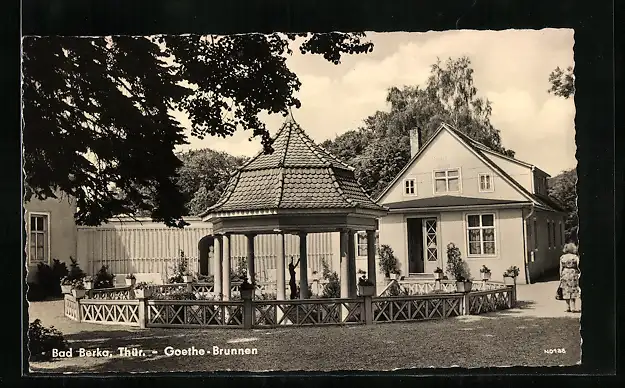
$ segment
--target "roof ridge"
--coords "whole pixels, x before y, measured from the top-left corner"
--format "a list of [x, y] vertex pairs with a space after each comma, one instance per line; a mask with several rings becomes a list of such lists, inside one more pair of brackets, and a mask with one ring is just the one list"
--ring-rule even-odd
[[[236, 170], [233, 174], [234, 175], [238, 171], [240, 171], [244, 169], [253, 162], [265, 153], [265, 151], [264, 146], [256, 155], [248, 160], [248, 161], [238, 168]], [[284, 130], [285, 129], [288, 122], [285, 122], [277, 132], [275, 136], [272, 141], [272, 145], [277, 140]], [[251, 171], [255, 170], [259, 170], [257, 169], [252, 169]]]
[[328, 167], [327, 169], [334, 185], [336, 188], [341, 198], [352, 207], [356, 207], [358, 203], [356, 203], [346, 195], [340, 185], [332, 168], [333, 167]]
[[[332, 161], [328, 161], [327, 157], [331, 157], [341, 164], [343, 165], [339, 167], [345, 167], [344, 169], [350, 170], [354, 171], [354, 168], [348, 165], [339, 159], [334, 156], [312, 140], [306, 132], [301, 129], [298, 124], [299, 133], [301, 137], [302, 136], [304, 143], [309, 149], [312, 152], [324, 163], [332, 166]], [[325, 156], [322, 154], [326, 154]]]
[[[293, 134], [293, 122], [288, 121], [284, 123], [284, 127], [286, 128], [287, 124], [289, 127], [288, 132], [286, 140], [284, 147], [282, 159], [279, 163], [278, 165], [279, 167], [283, 167], [287, 157], [288, 153], [287, 153], [290, 141]], [[278, 136], [276, 136], [277, 140]]]
[[276, 208], [279, 208], [283, 198], [284, 192], [284, 167], [280, 167], [279, 177], [277, 182], [278, 188], [278, 195], [276, 201]]

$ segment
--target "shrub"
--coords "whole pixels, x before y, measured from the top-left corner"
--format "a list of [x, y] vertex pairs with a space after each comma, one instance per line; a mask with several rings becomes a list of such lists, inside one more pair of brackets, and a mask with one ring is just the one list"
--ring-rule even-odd
[[378, 251], [378, 253], [380, 264], [380, 272], [387, 277], [389, 277], [391, 273], [398, 274], [400, 273], [399, 268], [399, 264], [397, 258], [396, 258], [392, 249], [389, 245], [381, 245]]
[[196, 277], [197, 278], [199, 282], [212, 283], [214, 283], [214, 275], [207, 275], [197, 274]]
[[94, 289], [113, 288], [114, 286], [114, 274], [110, 273], [107, 266], [103, 265], [100, 270], [96, 273], [93, 285]]
[[399, 296], [408, 296], [409, 292], [403, 287], [398, 284], [400, 283], [394, 282], [389, 286], [387, 290], [388, 296], [396, 297]]
[[185, 256], [184, 250], [180, 250], [178, 260], [174, 268], [173, 276], [168, 279], [168, 283], [184, 283], [183, 275], [184, 276], [189, 274], [188, 269], [188, 260]]
[[28, 346], [30, 354], [30, 361], [41, 361], [50, 360], [52, 357], [52, 349], [63, 350], [68, 350], [68, 345], [61, 332], [52, 326], [48, 328], [43, 326], [40, 320], [36, 319], [35, 321], [29, 324], [28, 335]]
[[31, 287], [37, 291], [32, 290], [32, 296], [39, 300], [45, 299], [47, 297], [62, 295], [60, 286], [62, 278], [68, 275], [68, 270], [65, 264], [54, 258], [52, 266], [42, 263], [38, 263], [35, 277], [36, 277], [37, 286]]
[[331, 270], [327, 262], [324, 257], [322, 260], [322, 273], [323, 277], [327, 282], [324, 286], [321, 297], [324, 298], [340, 298], [340, 283], [338, 274], [334, 271]]
[[230, 276], [235, 277], [241, 279], [247, 279], [248, 275], [247, 266], [247, 262], [246, 258], [242, 257], [237, 258], [237, 263], [236, 268]]
[[456, 247], [454, 243], [449, 243], [447, 246], [447, 273], [458, 281], [465, 281], [470, 280], [471, 276], [469, 268], [467, 263], [462, 260], [460, 251], [458, 247]]
[[70, 262], [71, 260], [69, 272], [67, 276], [70, 280], [81, 279], [85, 277], [86, 275], [77, 262], [77, 260], [70, 256]]
[[481, 269], [480, 267], [480, 273], [491, 273], [491, 270], [485, 265], [483, 265]]
[[42, 285], [32, 282], [27, 283], [28, 288], [27, 293], [27, 297], [28, 301], [40, 301], [45, 300], [46, 296], [46, 294], [44, 290], [41, 286]]

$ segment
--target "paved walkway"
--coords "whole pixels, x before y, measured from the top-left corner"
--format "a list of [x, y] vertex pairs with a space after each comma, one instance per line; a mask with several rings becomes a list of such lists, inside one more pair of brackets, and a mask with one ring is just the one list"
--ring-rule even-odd
[[[517, 285], [517, 292], [518, 308], [514, 309], [522, 316], [535, 317], [579, 317], [581, 313], [570, 313], [566, 312], [567, 306], [565, 301], [555, 299], [556, 292], [560, 281], [547, 281], [528, 285], [526, 284]], [[581, 310], [581, 299], [576, 301], [576, 309]]]

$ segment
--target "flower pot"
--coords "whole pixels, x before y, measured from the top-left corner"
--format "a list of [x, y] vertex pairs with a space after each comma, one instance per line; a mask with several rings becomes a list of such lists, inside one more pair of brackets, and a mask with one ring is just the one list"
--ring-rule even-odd
[[82, 298], [85, 296], [86, 292], [86, 290], [82, 289], [72, 289], [71, 294], [76, 298]]
[[125, 280], [125, 284], [128, 286], [134, 286], [135, 282], [136, 284], [136, 279], [133, 278], [131, 279], [126, 278]]
[[245, 288], [247, 289], [241, 289], [240, 291], [242, 300], [243, 299], [252, 299], [254, 294], [254, 289], [249, 289]]
[[481, 279], [484, 280], [489, 280], [491, 277], [491, 273], [489, 272], [481, 272], [480, 275], [481, 275]]
[[93, 289], [93, 282], [91, 281], [85, 281], [84, 284], [86, 290], [90, 290]]
[[191, 283], [193, 281], [193, 277], [190, 275], [183, 275], [182, 278], [183, 278], [183, 282], [186, 283]]
[[507, 285], [515, 285], [516, 281], [515, 282], [516, 278], [514, 277], [508, 276], [504, 276], [504, 284]]
[[441, 280], [443, 277], [443, 273], [436, 272], [432, 273], [434, 274], [434, 279], [437, 280]]
[[135, 298], [139, 299], [143, 299], [148, 298], [151, 296], [152, 292], [152, 290], [148, 288], [144, 288], [142, 289], [135, 289], [134, 292]]
[[72, 290], [72, 286], [70, 285], [61, 285], [61, 289], [63, 294], [71, 294]]
[[467, 293], [471, 291], [472, 287], [472, 281], [457, 281], [456, 283], [456, 287], [458, 292]]
[[390, 275], [390, 279], [392, 280], [396, 280], [398, 278], [398, 274], [391, 273]]
[[376, 293], [376, 286], [372, 285], [358, 285], [358, 294], [361, 296], [374, 296]]

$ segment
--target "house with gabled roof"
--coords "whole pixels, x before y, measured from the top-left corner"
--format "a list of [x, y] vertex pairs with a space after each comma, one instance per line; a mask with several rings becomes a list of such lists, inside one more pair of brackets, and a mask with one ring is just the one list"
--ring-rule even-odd
[[503, 272], [512, 265], [520, 269], [518, 282], [527, 283], [533, 282], [546, 272], [557, 268], [564, 240], [564, 223], [566, 214], [563, 207], [547, 196], [547, 173], [532, 164], [495, 152], [447, 124], [442, 124], [426, 143], [419, 146], [415, 130], [411, 134], [411, 159], [377, 199], [378, 203], [389, 209], [389, 214], [379, 220], [380, 243], [391, 245], [400, 263], [402, 275], [410, 277], [429, 277], [437, 267], [447, 268], [446, 247], [451, 242], [461, 249], [462, 257], [468, 262], [473, 278], [479, 278], [479, 270], [484, 265], [491, 269], [493, 280], [502, 280]]

